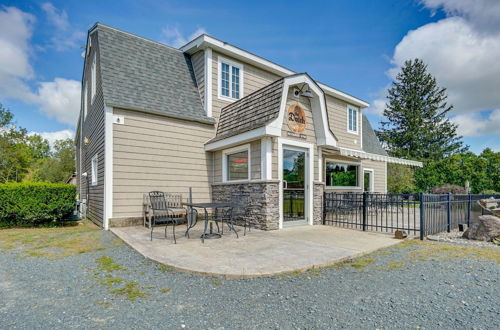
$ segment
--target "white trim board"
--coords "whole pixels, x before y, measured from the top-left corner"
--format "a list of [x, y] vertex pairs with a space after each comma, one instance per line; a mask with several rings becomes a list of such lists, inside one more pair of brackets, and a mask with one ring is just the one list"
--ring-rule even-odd
[[314, 144], [306, 142], [299, 141], [283, 138], [278, 138], [278, 178], [280, 183], [279, 186], [279, 229], [283, 229], [283, 147], [287, 148], [287, 146], [305, 149], [307, 161], [306, 178], [306, 184], [305, 195], [308, 199], [305, 203], [305, 211], [307, 224], [313, 225], [313, 187], [314, 165]]
[[205, 110], [207, 117], [212, 117], [212, 48], [207, 48], [204, 52], [205, 69], [204, 82], [204, 89], [205, 87], [204, 96], [204, 100]]
[[[222, 151], [222, 182], [226, 183], [227, 182], [231, 183], [236, 182], [247, 182], [251, 181], [251, 148], [250, 144], [247, 144], [239, 146], [230, 149], [226, 149]], [[242, 151], [247, 151], [248, 159], [247, 167], [248, 167], [247, 179], [239, 180], [230, 180], [228, 179], [227, 156], [236, 153], [240, 152]]]
[[113, 108], [105, 105], [105, 165], [104, 182], [103, 221], [103, 225], [105, 230], [109, 230], [109, 219], [112, 218], [113, 212], [112, 213], [113, 201]]

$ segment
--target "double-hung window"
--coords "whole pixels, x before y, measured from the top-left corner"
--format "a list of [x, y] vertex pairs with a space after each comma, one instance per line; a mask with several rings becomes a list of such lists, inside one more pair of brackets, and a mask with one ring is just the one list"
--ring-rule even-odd
[[219, 57], [219, 73], [220, 71], [219, 80], [219, 97], [229, 99], [236, 100], [242, 98], [242, 80], [243, 70], [242, 65], [233, 62]]
[[348, 112], [348, 132], [357, 134], [359, 125], [358, 122], [358, 110], [354, 108], [350, 107], [349, 106], [347, 110]]
[[91, 185], [97, 185], [98, 181], [98, 156], [97, 154], [93, 156], [91, 160]]
[[224, 181], [240, 181], [249, 180], [250, 176], [250, 162], [249, 158], [250, 154], [250, 149], [249, 145], [245, 145], [233, 149], [227, 150], [223, 152], [223, 172]]

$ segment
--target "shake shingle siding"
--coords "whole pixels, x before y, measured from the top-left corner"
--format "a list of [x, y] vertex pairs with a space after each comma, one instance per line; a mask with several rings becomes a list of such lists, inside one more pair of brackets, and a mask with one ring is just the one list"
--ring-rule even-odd
[[215, 141], [246, 132], [263, 126], [267, 123], [278, 117], [279, 113], [283, 86], [283, 79], [279, 79], [273, 83], [223, 108], [221, 112], [219, 123], [217, 127], [217, 136], [211, 141]]

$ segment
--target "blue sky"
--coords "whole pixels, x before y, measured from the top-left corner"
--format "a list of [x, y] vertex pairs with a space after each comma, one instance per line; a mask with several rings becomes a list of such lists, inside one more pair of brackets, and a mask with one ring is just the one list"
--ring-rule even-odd
[[298, 72], [307, 72], [315, 79], [367, 101], [372, 105], [366, 112], [375, 127], [379, 121], [386, 88], [404, 60], [408, 58], [422, 57], [442, 86], [449, 88], [450, 100], [456, 107], [451, 116], [459, 125], [465, 141], [477, 153], [487, 146], [500, 151], [500, 97], [493, 86], [500, 86], [500, 67], [497, 60], [500, 47], [499, 11], [494, 10], [493, 0], [481, 0], [473, 3], [465, 0], [341, 1], [254, 1], [235, 3], [224, 1], [120, 1], [118, 6], [116, 1], [2, 1], [0, 8], [0, 40], [15, 51], [0, 57], [0, 102], [14, 112], [19, 125], [50, 138], [70, 136], [74, 129], [79, 106], [79, 84], [81, 77], [83, 60], [80, 54], [85, 43], [86, 31], [97, 21], [152, 39], [176, 46], [202, 31]]

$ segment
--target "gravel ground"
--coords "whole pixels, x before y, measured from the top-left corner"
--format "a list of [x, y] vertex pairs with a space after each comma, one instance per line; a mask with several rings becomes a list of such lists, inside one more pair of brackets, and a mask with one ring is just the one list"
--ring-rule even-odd
[[[390, 248], [343, 266], [278, 277], [253, 279], [226, 279], [196, 276], [169, 270], [143, 257], [127, 246], [122, 245], [54, 260], [41, 257], [23, 257], [17, 250], [0, 251], [0, 328], [122, 328], [224, 328], [228, 329], [247, 328], [326, 328], [379, 329], [406, 328], [441, 329], [491, 329], [497, 327], [500, 314], [499, 277], [500, 265], [492, 260], [488, 261], [475, 258], [418, 258], [418, 250], [425, 248], [418, 245]], [[131, 281], [138, 281], [137, 287], [130, 283], [130, 296], [119, 295], [123, 290], [113, 291], [124, 287]], [[99, 232], [102, 240], [109, 241], [115, 239], [111, 232]]]

